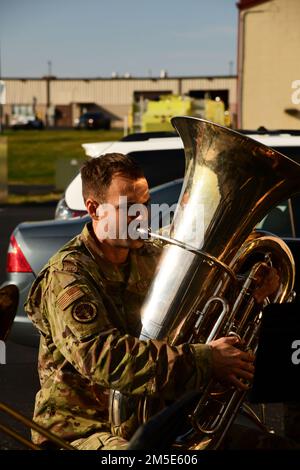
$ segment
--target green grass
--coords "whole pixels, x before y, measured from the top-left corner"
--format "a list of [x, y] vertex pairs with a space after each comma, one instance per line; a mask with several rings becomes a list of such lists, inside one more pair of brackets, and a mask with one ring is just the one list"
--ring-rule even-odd
[[51, 192], [49, 193], [37, 195], [27, 194], [20, 195], [14, 194], [9, 194], [6, 201], [4, 202], [7, 204], [13, 205], [28, 204], [41, 204], [51, 202], [58, 202], [61, 197], [61, 192], [57, 193]]
[[32, 185], [36, 184], [55, 185], [55, 168], [57, 159], [65, 159], [70, 160], [75, 158], [82, 162], [86, 157], [81, 144], [94, 142], [119, 140], [122, 136], [122, 131], [118, 130], [105, 131], [105, 130], [90, 131], [70, 129], [71, 130], [50, 130], [34, 131], [30, 130], [20, 131], [6, 131], [3, 135], [7, 137], [8, 145], [8, 180], [9, 184], [21, 184]]

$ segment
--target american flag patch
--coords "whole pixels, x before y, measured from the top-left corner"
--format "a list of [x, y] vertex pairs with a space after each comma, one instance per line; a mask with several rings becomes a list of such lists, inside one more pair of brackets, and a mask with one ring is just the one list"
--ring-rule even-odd
[[60, 309], [64, 310], [76, 300], [80, 298], [86, 294], [81, 290], [81, 288], [77, 286], [72, 286], [58, 296], [57, 304]]

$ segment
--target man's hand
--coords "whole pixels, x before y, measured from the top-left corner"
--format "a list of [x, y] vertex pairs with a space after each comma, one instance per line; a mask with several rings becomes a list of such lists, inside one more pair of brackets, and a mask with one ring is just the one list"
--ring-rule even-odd
[[212, 341], [208, 344], [212, 350], [212, 359], [213, 375], [221, 382], [227, 382], [234, 385], [241, 390], [248, 390], [248, 385], [241, 380], [243, 379], [250, 381], [253, 379], [254, 367], [253, 363], [254, 359], [254, 355], [251, 353], [242, 351], [235, 346], [240, 346], [240, 342], [238, 338], [234, 336], [225, 337]]
[[263, 303], [265, 298], [275, 293], [278, 288], [280, 283], [280, 279], [278, 273], [276, 269], [267, 265], [263, 265], [262, 269], [257, 277], [257, 286], [254, 291], [253, 295], [257, 303]]

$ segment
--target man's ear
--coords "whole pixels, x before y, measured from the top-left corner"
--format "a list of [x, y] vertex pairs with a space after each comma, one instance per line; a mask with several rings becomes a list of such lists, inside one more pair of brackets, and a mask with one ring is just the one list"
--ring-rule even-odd
[[98, 219], [97, 215], [98, 203], [97, 203], [92, 199], [88, 198], [85, 202], [86, 207], [87, 211], [91, 218], [96, 220]]

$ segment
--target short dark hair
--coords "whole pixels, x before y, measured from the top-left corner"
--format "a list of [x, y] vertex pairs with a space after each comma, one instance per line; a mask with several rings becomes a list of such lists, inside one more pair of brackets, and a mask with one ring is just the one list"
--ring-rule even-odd
[[85, 201], [92, 196], [98, 199], [98, 202], [102, 202], [104, 196], [111, 183], [113, 176], [120, 175], [128, 177], [134, 180], [145, 176], [144, 175], [143, 171], [136, 161], [131, 157], [118, 153], [109, 153], [99, 157], [92, 158], [84, 163], [81, 169], [82, 187], [83, 200]]

